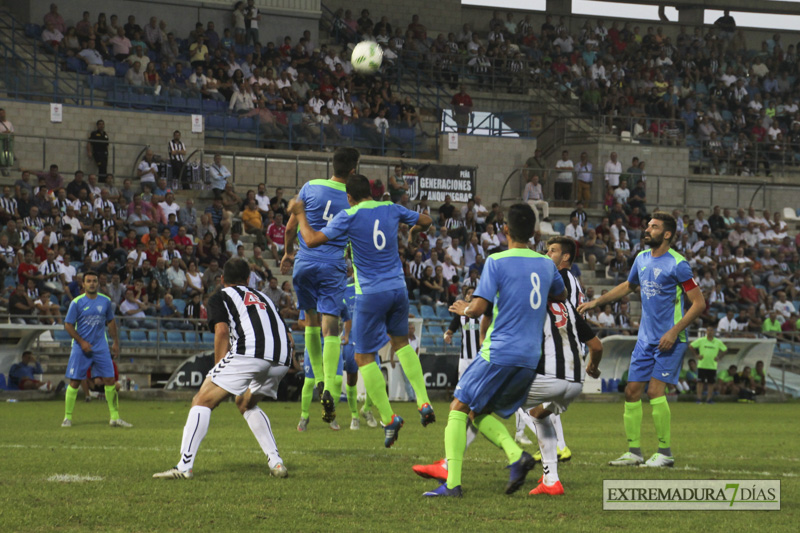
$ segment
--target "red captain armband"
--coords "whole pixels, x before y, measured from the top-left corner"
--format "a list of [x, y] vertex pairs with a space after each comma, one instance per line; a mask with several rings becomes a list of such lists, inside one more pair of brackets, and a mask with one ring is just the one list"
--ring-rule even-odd
[[686, 281], [681, 283], [681, 285], [683, 289], [686, 293], [690, 292], [691, 290], [698, 287], [697, 283], [695, 282], [693, 278], [691, 278]]

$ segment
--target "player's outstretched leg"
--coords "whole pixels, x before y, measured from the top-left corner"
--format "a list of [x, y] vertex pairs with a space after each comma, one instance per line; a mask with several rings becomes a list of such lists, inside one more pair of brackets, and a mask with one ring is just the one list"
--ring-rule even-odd
[[[447, 469], [446, 480], [440, 487], [432, 491], [426, 492], [422, 495], [429, 497], [436, 497], [445, 496], [458, 497], [462, 496], [461, 481], [463, 458], [466, 446], [466, 434], [468, 414], [454, 409], [449, 412], [447, 425], [445, 429], [445, 451], [448, 465]], [[439, 477], [429, 475], [424, 477]]]
[[642, 402], [639, 400], [635, 402], [625, 402], [624, 414], [623, 418], [629, 449], [627, 452], [617, 459], [609, 462], [609, 466], [637, 466], [644, 462], [642, 455], [640, 442], [642, 413]]
[[500, 420], [491, 415], [479, 415], [474, 418], [473, 422], [478, 430], [492, 443], [504, 450], [509, 462], [508, 468], [510, 469], [509, 480], [505, 490], [506, 494], [511, 494], [517, 491], [523, 484], [528, 472], [535, 466], [535, 462], [531, 455], [524, 451], [515, 443], [513, 438]]
[[557, 438], [555, 429], [553, 425], [551, 415], [541, 419], [532, 417], [532, 421], [536, 428], [536, 432], [541, 453], [543, 469], [543, 478], [539, 485], [528, 494], [533, 495], [540, 494], [559, 495], [563, 495], [564, 491], [563, 487], [559, 479], [557, 469], [558, 458], [557, 453]]
[[380, 369], [372, 356], [368, 355], [356, 354], [357, 360], [361, 359], [371, 361], [367, 364], [359, 367], [368, 393], [372, 399], [379, 412], [385, 433], [385, 447], [391, 447], [397, 439], [399, 431], [403, 424], [403, 419], [394, 414], [386, 392], [386, 384]]
[[419, 358], [413, 347], [408, 344], [406, 339], [398, 339], [398, 343], [404, 342], [407, 344], [396, 350], [396, 354], [404, 372], [415, 393], [418, 409], [420, 413], [422, 426], [426, 426], [435, 421], [435, 416], [429, 400], [425, 383], [424, 376]]
[[324, 379], [324, 389], [321, 401], [324, 410], [323, 421], [331, 423], [335, 420], [336, 415], [335, 410], [336, 400], [339, 396], [341, 391], [341, 382], [337, 391], [336, 384], [337, 372], [340, 356], [341, 341], [339, 335], [329, 335], [324, 338], [324, 343], [322, 351]]
[[305, 345], [308, 355], [309, 362], [314, 374], [315, 384], [323, 383], [324, 379], [323, 366], [323, 357], [321, 335], [321, 327], [317, 327], [305, 326]]
[[119, 401], [118, 393], [114, 384], [110, 385], [105, 385], [104, 389], [110, 415], [110, 426], [115, 427], [131, 428], [133, 425], [120, 418], [118, 407]]
[[641, 466], [652, 467], [674, 467], [674, 459], [672, 455], [670, 446], [671, 420], [671, 411], [666, 396], [662, 396], [649, 400], [652, 407], [652, 413], [659, 445], [657, 452]]
[[565, 442], [562, 424], [560, 414], [553, 414], [549, 416], [555, 429], [557, 438], [557, 446], [558, 460], [561, 462], [566, 462], [570, 460], [572, 456], [571, 452]]
[[191, 408], [187, 417], [187, 421], [183, 431], [183, 436], [181, 446], [181, 456], [178, 465], [169, 470], [154, 474], [152, 478], [161, 479], [189, 479], [193, 477], [193, 465], [200, 445], [207, 433], [210, 422], [211, 409], [208, 407], [197, 405]]
[[[446, 482], [448, 475], [448, 463], [446, 458], [430, 464], [420, 465], [413, 465], [412, 470], [418, 475], [425, 478], [436, 479], [442, 482]], [[466, 431], [465, 452], [478, 435], [478, 431], [468, 418], [466, 427]]]
[[72, 427], [72, 417], [79, 389], [70, 383], [66, 388], [65, 395], [65, 417], [62, 423], [62, 427]]
[[262, 450], [268, 458], [268, 463], [270, 470], [270, 475], [280, 478], [284, 478], [288, 477], [288, 472], [279, 453], [268, 416], [258, 407], [257, 402], [259, 398], [251, 396], [249, 390], [244, 396], [240, 396], [236, 398], [237, 405]]
[[310, 406], [312, 402], [315, 384], [314, 378], [305, 377], [301, 395], [301, 418], [296, 430], [301, 432], [306, 431], [309, 420], [310, 412]]

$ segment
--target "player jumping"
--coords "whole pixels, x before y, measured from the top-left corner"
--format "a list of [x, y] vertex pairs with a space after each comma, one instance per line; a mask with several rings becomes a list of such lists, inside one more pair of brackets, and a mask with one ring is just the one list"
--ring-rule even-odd
[[347, 193], [351, 208], [340, 213], [321, 231], [315, 231], [304, 214], [304, 200], [300, 198], [289, 205], [290, 210], [298, 221], [301, 234], [307, 246], [311, 248], [344, 238], [349, 239], [352, 249], [355, 277], [356, 307], [353, 336], [356, 345], [355, 356], [368, 393], [379, 411], [384, 426], [386, 447], [393, 446], [404, 420], [394, 413], [388, 398], [384, 378], [374, 356], [385, 343], [388, 331], [391, 344], [415, 393], [423, 427], [436, 420], [429, 401], [419, 357], [408, 342], [408, 294], [398, 251], [397, 233], [399, 223], [411, 224], [410, 237], [412, 241], [433, 222], [428, 215], [413, 212], [397, 204], [372, 201], [369, 180], [360, 174], [347, 179]]
[[[300, 234], [299, 239], [300, 248], [294, 261], [293, 282], [300, 309], [305, 312], [307, 323], [305, 330], [305, 344], [318, 388], [323, 407], [323, 420], [330, 423], [336, 418], [334, 398], [340, 393], [334, 387], [340, 352], [340, 341], [338, 328], [339, 310], [344, 294], [347, 274], [344, 253], [346, 239], [342, 237], [328, 241], [325, 246], [311, 249]], [[298, 197], [304, 203], [308, 224], [316, 231], [327, 226], [336, 214], [349, 207], [345, 185], [346, 180], [357, 168], [360, 155], [355, 148], [339, 148], [333, 155], [333, 178], [311, 180], [302, 187]], [[292, 251], [297, 229], [297, 217], [291, 216], [287, 224], [285, 238], [285, 250], [281, 265], [281, 272], [287, 274], [294, 256]], [[320, 344], [320, 330], [325, 342]]]

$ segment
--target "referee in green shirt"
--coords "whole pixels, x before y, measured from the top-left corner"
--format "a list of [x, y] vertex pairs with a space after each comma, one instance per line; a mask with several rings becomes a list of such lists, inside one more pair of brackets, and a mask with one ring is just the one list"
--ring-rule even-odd
[[707, 403], [712, 405], [713, 401], [713, 385], [716, 379], [716, 375], [720, 352], [724, 353], [727, 352], [727, 347], [720, 339], [715, 337], [715, 327], [709, 325], [706, 329], [706, 336], [697, 339], [690, 344], [691, 351], [697, 356], [698, 364], [698, 376], [696, 394], [696, 403], [703, 403], [703, 392], [707, 385], [708, 394]]

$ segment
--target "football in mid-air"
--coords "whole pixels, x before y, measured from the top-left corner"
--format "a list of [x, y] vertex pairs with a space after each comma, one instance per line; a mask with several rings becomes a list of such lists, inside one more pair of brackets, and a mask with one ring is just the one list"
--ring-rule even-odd
[[372, 41], [364, 41], [357, 44], [354, 48], [351, 57], [351, 62], [353, 69], [357, 72], [364, 74], [371, 74], [377, 71], [380, 67], [382, 61], [383, 53], [381, 46], [377, 43]]

